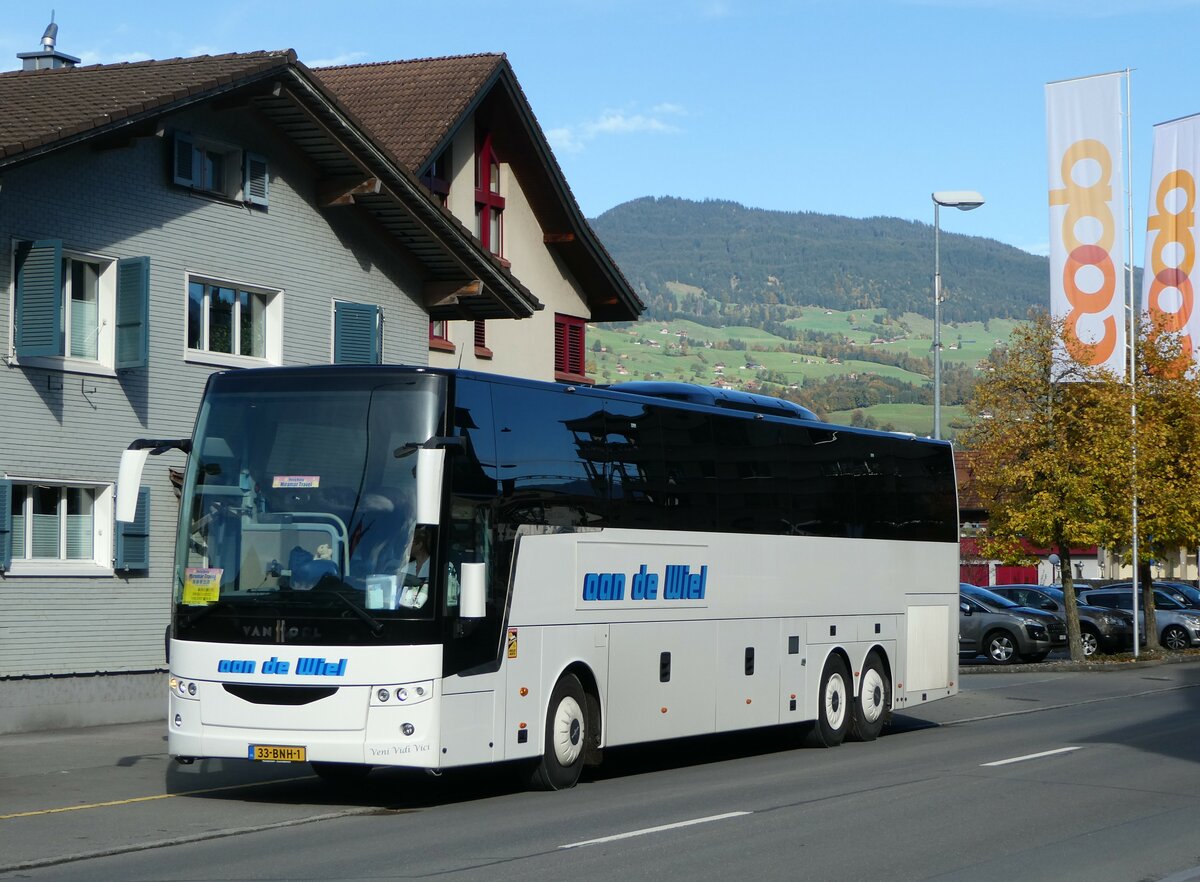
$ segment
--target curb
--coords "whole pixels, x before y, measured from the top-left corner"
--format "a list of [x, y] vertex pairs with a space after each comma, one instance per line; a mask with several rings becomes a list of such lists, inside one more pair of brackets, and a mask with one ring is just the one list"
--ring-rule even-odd
[[1200, 663], [1200, 652], [1188, 652], [1186, 653], [1173, 653], [1158, 657], [1133, 660], [1132, 656], [1123, 660], [1086, 661], [1078, 662], [1070, 660], [1048, 661], [1029, 664], [992, 665], [985, 663], [965, 665], [960, 662], [959, 676], [993, 674], [1044, 672], [1078, 672], [1099, 673], [1156, 667], [1173, 664]]

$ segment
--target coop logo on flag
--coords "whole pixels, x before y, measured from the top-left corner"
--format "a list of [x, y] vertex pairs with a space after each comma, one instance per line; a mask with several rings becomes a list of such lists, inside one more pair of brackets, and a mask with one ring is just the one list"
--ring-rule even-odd
[[[1124, 245], [1126, 234], [1123, 209], [1122, 140], [1120, 74], [1109, 74], [1046, 85], [1049, 170], [1051, 315], [1064, 322], [1066, 359], [1082, 365], [1104, 367], [1123, 379], [1126, 359]], [[1067, 379], [1060, 368], [1056, 379]]]
[[1196, 225], [1197, 177], [1200, 173], [1200, 116], [1193, 116], [1155, 126], [1145, 253], [1146, 266], [1143, 276], [1143, 308], [1151, 330], [1161, 333], [1177, 334], [1181, 351], [1176, 369], [1183, 371], [1195, 360], [1200, 360], [1200, 316], [1195, 311], [1193, 277], [1197, 249]]

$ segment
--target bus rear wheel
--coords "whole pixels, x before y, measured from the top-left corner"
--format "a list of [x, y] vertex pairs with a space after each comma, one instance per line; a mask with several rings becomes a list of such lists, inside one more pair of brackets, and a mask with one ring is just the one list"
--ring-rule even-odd
[[850, 724], [852, 692], [849, 670], [841, 656], [834, 654], [827, 659], [822, 672], [818, 697], [818, 716], [809, 733], [809, 743], [818, 747], [834, 747], [840, 745], [845, 738]]
[[564, 674], [558, 681], [551, 695], [546, 718], [543, 754], [532, 776], [531, 783], [534, 788], [545, 790], [558, 790], [572, 788], [579, 780], [584, 763], [588, 736], [585, 692], [578, 678], [573, 674]]
[[849, 730], [847, 736], [849, 740], [867, 742], [875, 740], [881, 731], [890, 709], [890, 682], [881, 659], [877, 652], [871, 652], [864, 663], [859, 684], [859, 695], [853, 706]]

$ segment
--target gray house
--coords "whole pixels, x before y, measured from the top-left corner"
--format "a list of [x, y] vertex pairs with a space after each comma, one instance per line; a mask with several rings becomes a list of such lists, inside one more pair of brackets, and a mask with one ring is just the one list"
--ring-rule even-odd
[[0, 340], [0, 732], [150, 718], [162, 713], [164, 653], [177, 503], [166, 466], [182, 466], [182, 454], [165, 454], [147, 469], [135, 524], [118, 526], [113, 517], [114, 485], [120, 453], [134, 437], [187, 438], [205, 381], [213, 371], [263, 365], [373, 361], [427, 363], [430, 321], [521, 319], [542, 308], [527, 288], [368, 133], [290, 50], [84, 67], [50, 47], [23, 55], [27, 69], [0, 75]]

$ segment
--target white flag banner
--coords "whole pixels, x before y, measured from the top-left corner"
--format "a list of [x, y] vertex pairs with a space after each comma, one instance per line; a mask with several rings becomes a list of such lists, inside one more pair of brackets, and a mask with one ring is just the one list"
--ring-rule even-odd
[[1197, 250], [1196, 227], [1196, 182], [1200, 174], [1200, 115], [1155, 126], [1143, 283], [1143, 312], [1153, 331], [1178, 334], [1182, 350], [1179, 367], [1185, 368], [1193, 361], [1200, 361], [1200, 316], [1195, 309], [1192, 277]]
[[1122, 134], [1120, 72], [1046, 85], [1049, 168], [1051, 316], [1065, 323], [1066, 350], [1056, 352], [1056, 380], [1069, 379], [1068, 363], [1104, 367], [1123, 380], [1126, 366], [1126, 347], [1124, 245], [1127, 235], [1123, 212]]

